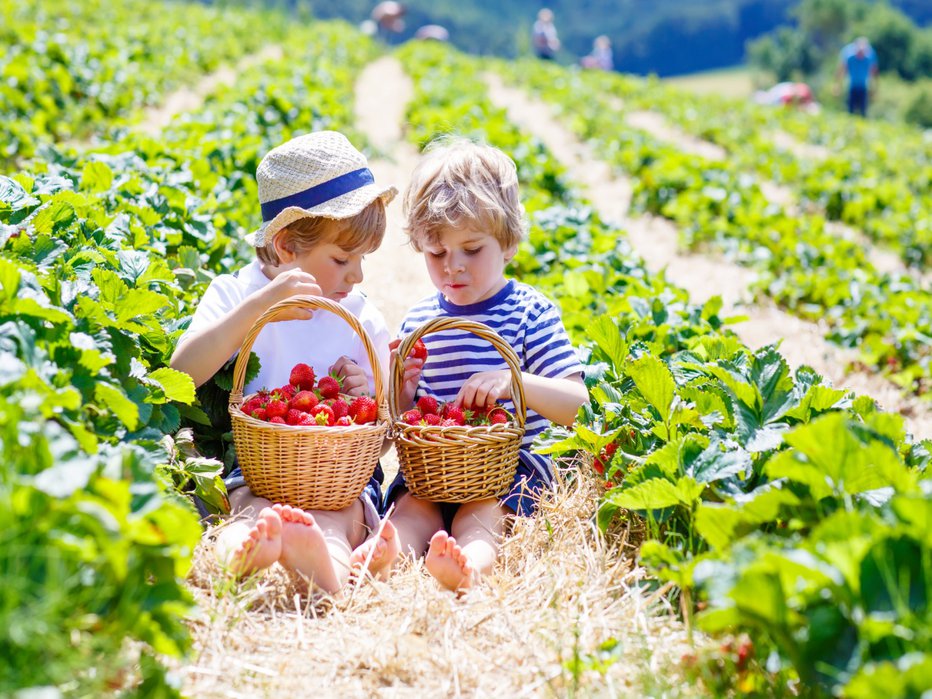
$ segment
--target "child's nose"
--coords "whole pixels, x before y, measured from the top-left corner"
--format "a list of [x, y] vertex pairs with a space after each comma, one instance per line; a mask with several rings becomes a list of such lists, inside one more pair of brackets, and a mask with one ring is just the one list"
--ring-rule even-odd
[[454, 273], [462, 271], [465, 269], [465, 265], [461, 256], [457, 255], [449, 255], [447, 262], [447, 273]]
[[362, 283], [364, 277], [361, 262], [348, 265], [347, 280], [354, 284]]

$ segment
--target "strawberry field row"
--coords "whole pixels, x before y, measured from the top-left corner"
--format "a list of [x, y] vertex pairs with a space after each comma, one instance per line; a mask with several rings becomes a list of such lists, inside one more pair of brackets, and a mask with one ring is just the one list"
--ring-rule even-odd
[[[278, 35], [285, 27], [284, 16], [177, 3], [168, 13], [163, 4], [130, 0], [116, 3], [103, 0], [64, 2], [57, 0], [31, 0], [0, 4], [0, 150], [0, 164], [33, 156], [41, 145], [67, 139], [84, 138], [130, 116], [141, 107], [152, 104], [185, 81], [257, 50], [268, 37]], [[258, 22], [266, 27], [264, 32], [253, 31]]]
[[[591, 89], [616, 98], [613, 114], [643, 109], [661, 114], [684, 132], [722, 146], [728, 161], [740, 171], [753, 172], [765, 179], [772, 179], [789, 188], [804, 208], [816, 208], [832, 220], [839, 220], [861, 229], [873, 240], [896, 249], [906, 263], [923, 270], [932, 262], [932, 143], [918, 129], [876, 121], [857, 120], [829, 113], [812, 115], [796, 110], [762, 107], [749, 102], [713, 96], [695, 96], [655, 81], [599, 72], [587, 72], [582, 78]], [[825, 143], [826, 157], [800, 157], [777, 144], [776, 132], [794, 134], [804, 142]]]
[[174, 344], [210, 278], [241, 265], [248, 250], [240, 237], [259, 223], [254, 171], [262, 154], [295, 133], [330, 127], [349, 131], [355, 74], [374, 55], [375, 45], [346, 29], [322, 24], [289, 30], [288, 41], [302, 50], [240, 75], [236, 86], [214, 96], [200, 112], [177, 121], [156, 139], [128, 132], [119, 141], [87, 152], [49, 150], [47, 158], [29, 162], [13, 177], [0, 177], [0, 395], [0, 440], [4, 470], [1, 491], [5, 543], [0, 556], [0, 579], [11, 603], [2, 605], [0, 648], [9, 661], [0, 675], [0, 693], [23, 686], [72, 683], [82, 694], [97, 695], [131, 661], [121, 651], [125, 637], [142, 640], [148, 649], [141, 668], [149, 683], [165, 683], [164, 672], [150, 653], [180, 653], [189, 642], [182, 618], [191, 601], [180, 583], [201, 530], [190, 504], [172, 495], [174, 488], [194, 489], [217, 509], [225, 496], [217, 480], [220, 463], [198, 457], [181, 425], [209, 422], [189, 377], [166, 367]]
[[580, 73], [549, 65], [525, 64], [499, 67], [514, 81], [527, 86], [573, 115], [569, 125], [582, 138], [592, 141], [604, 158], [634, 176], [635, 183], [634, 206], [643, 211], [662, 215], [676, 222], [689, 248], [712, 245], [762, 272], [758, 290], [799, 316], [828, 323], [830, 340], [847, 347], [858, 347], [863, 362], [887, 375], [906, 390], [922, 395], [932, 390], [932, 296], [908, 276], [880, 273], [871, 265], [863, 248], [828, 231], [823, 216], [805, 213], [793, 214], [771, 205], [756, 180], [731, 162], [710, 161], [685, 153], [633, 129], [620, 127], [605, 115], [611, 113], [612, 95], [588, 73]]
[[[507, 150], [517, 162], [531, 219], [530, 237], [516, 257], [512, 271], [560, 302], [567, 326], [588, 355], [591, 401], [572, 435], [554, 431], [547, 449], [556, 453], [589, 450], [609, 487], [597, 517], [604, 528], [635, 513], [646, 521], [651, 540], [642, 545], [642, 558], [660, 576], [677, 583], [687, 616], [701, 606], [696, 622], [713, 632], [746, 632], [756, 645], [757, 657], [718, 658], [689, 667], [713, 694], [754, 691], [777, 695], [800, 683], [813, 696], [844, 689], [850, 696], [868, 696], [882, 685], [890, 696], [906, 696], [925, 681], [932, 664], [927, 643], [932, 544], [920, 522], [932, 515], [926, 476], [932, 442], [912, 443], [899, 417], [878, 412], [873, 402], [830, 387], [805, 366], [793, 375], [773, 346], [752, 352], [721, 327], [716, 298], [702, 307], [691, 306], [683, 293], [633, 260], [629, 247], [580, 200], [545, 149], [508, 122], [503, 111], [491, 106], [480, 79], [481, 63], [434, 46], [402, 48], [400, 55], [418, 87], [408, 114], [412, 137], [419, 145], [448, 130], [486, 140]], [[583, 651], [595, 653], [606, 638], [585, 638]]]

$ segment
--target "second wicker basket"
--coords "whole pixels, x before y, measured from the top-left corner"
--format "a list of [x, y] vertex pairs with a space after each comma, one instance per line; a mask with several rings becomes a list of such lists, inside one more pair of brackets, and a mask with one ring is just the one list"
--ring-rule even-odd
[[[437, 318], [424, 324], [404, 339], [393, 357], [389, 389], [389, 407], [394, 438], [400, 466], [408, 490], [417, 497], [434, 502], [451, 502], [460, 503], [502, 495], [506, 492], [513, 481], [518, 463], [520, 446], [525, 432], [526, 408], [519, 361], [512, 348], [489, 327], [481, 323], [453, 318]], [[400, 386], [404, 377], [403, 358], [407, 356], [417, 340], [427, 334], [453, 329], [468, 331], [490, 342], [503, 358], [511, 371], [512, 383], [512, 398], [515, 408], [515, 423], [475, 426], [448, 426], [410, 425], [401, 421]]]

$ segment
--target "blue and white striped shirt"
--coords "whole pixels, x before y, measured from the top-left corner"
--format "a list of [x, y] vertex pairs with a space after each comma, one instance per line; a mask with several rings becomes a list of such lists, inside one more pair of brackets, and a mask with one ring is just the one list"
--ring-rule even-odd
[[[563, 378], [584, 371], [564, 328], [558, 308], [534, 287], [510, 279], [504, 288], [487, 300], [464, 306], [452, 304], [439, 293], [426, 298], [409, 310], [401, 325], [400, 334], [403, 338], [428, 321], [438, 317], [457, 317], [486, 324], [508, 343], [516, 353], [522, 371], [550, 378]], [[485, 340], [467, 331], [455, 330], [428, 334], [422, 338], [428, 350], [429, 357], [420, 378], [417, 393], [434, 395], [440, 402], [453, 400], [466, 380], [476, 372], [508, 369], [507, 364], [495, 348]], [[526, 432], [521, 449], [521, 461], [536, 470], [547, 483], [553, 482], [552, 464], [547, 456], [531, 453], [530, 449], [535, 437], [551, 424], [546, 418], [528, 408], [525, 427]], [[514, 413], [512, 401], [504, 401], [504, 407]]]

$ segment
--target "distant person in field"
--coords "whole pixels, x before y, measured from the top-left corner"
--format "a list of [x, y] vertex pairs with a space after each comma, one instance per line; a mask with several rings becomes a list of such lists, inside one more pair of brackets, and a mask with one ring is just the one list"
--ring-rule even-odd
[[561, 45], [554, 22], [553, 12], [549, 8], [544, 8], [539, 11], [532, 30], [532, 47], [536, 57], [546, 60], [553, 60]]
[[371, 12], [371, 20], [375, 23], [378, 36], [389, 44], [394, 37], [397, 36], [405, 29], [405, 23], [404, 19], [407, 9], [404, 4], [391, 0], [378, 3]]
[[[442, 586], [455, 591], [466, 590], [491, 571], [498, 558], [501, 540], [514, 516], [534, 516], [540, 496], [554, 486], [554, 469], [549, 457], [532, 452], [533, 439], [554, 422], [569, 427], [588, 398], [582, 368], [554, 303], [530, 285], [505, 278], [504, 270], [516, 253], [525, 228], [515, 163], [505, 153], [493, 147], [462, 141], [431, 149], [415, 168], [405, 196], [407, 230], [412, 246], [423, 254], [429, 276], [438, 291], [410, 308], [399, 331], [402, 337], [434, 318], [454, 318], [480, 322], [490, 327], [511, 346], [519, 360], [527, 410], [526, 429], [512, 486], [504, 495], [459, 504], [428, 502], [409, 493], [400, 474], [389, 486], [385, 499], [400, 547], [416, 556], [426, 553], [425, 568]], [[451, 402], [461, 410], [486, 411], [501, 402], [513, 415], [512, 374], [495, 346], [463, 329], [426, 334], [427, 359], [407, 357], [399, 403], [406, 410], [414, 405], [416, 395], [422, 405]], [[370, 541], [353, 554], [361, 557], [378, 543]]]
[[836, 92], [841, 81], [846, 77], [848, 82], [847, 107], [849, 113], [866, 117], [869, 100], [876, 97], [879, 68], [876, 54], [866, 37], [859, 37], [853, 42], [847, 45], [841, 50], [836, 77]]
[[611, 41], [609, 37], [605, 35], [600, 35], [594, 40], [592, 52], [588, 55], [582, 58], [580, 62], [583, 68], [598, 69], [606, 71], [611, 71], [614, 67]]
[[781, 106], [791, 109], [797, 109], [810, 113], [818, 113], [820, 108], [814, 97], [811, 89], [806, 83], [786, 82], [780, 82], [769, 89], [755, 92], [753, 96], [755, 103], [766, 106]]
[[[256, 258], [234, 274], [220, 275], [210, 283], [172, 357], [171, 367], [189, 374], [200, 387], [240, 350], [243, 341], [257, 319], [274, 304], [297, 295], [321, 296], [339, 303], [357, 317], [379, 351], [383, 371], [387, 370], [389, 335], [383, 316], [355, 286], [363, 280], [362, 257], [380, 247], [386, 226], [385, 207], [398, 191], [375, 183], [365, 157], [341, 134], [330, 130], [299, 136], [268, 152], [257, 167], [257, 182], [263, 225], [245, 238], [256, 250]], [[307, 511], [253, 495], [238, 466], [225, 478], [233, 519], [219, 531], [215, 549], [219, 561], [239, 577], [279, 563], [328, 593], [338, 593], [348, 578], [350, 553], [379, 529], [382, 471], [374, 462], [372, 478], [357, 501], [341, 511]], [[292, 368], [301, 363], [309, 365], [318, 377], [333, 372], [342, 379], [342, 392], [353, 396], [374, 393], [374, 376], [364, 345], [346, 322], [327, 311], [296, 310], [264, 326], [252, 346], [262, 365], [258, 376], [245, 386], [245, 394], [292, 383]], [[391, 559], [393, 530], [389, 525], [371, 548], [375, 566], [387, 548]]]

